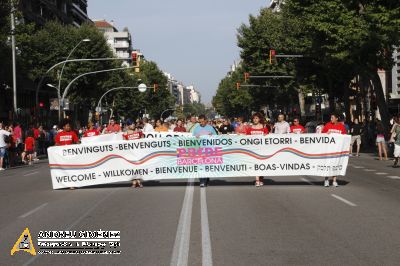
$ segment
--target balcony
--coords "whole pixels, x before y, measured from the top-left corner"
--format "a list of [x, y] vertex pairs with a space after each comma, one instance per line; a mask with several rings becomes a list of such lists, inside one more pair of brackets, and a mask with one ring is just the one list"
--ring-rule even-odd
[[89, 20], [88, 15], [83, 11], [82, 10], [79, 5], [78, 5], [74, 3], [72, 3], [73, 8], [70, 10], [74, 13], [79, 16], [82, 20], [86, 21]]
[[129, 43], [127, 42], [117, 42], [112, 45], [116, 48], [129, 48]]

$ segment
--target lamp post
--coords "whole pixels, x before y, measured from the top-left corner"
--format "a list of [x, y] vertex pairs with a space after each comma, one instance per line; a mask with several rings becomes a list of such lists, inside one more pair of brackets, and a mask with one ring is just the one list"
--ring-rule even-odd
[[169, 108], [165, 110], [161, 113], [160, 119], [163, 121], [163, 114], [168, 111], [175, 110], [177, 109], [175, 108]]
[[89, 59], [85, 58], [83, 59], [78, 59], [66, 60], [59, 62], [55, 64], [46, 71], [46, 72], [41, 78], [36, 88], [35, 96], [36, 98], [36, 106], [38, 106], [39, 100], [39, 91], [43, 83], [45, 76], [46, 75], [52, 70], [56, 67], [62, 64], [65, 64], [71, 62], [78, 62], [97, 61], [103, 61], [122, 60], [126, 60], [126, 58], [91, 58]]
[[60, 92], [61, 86], [61, 82], [63, 71], [67, 62], [72, 54], [76, 49], [82, 42], [90, 42], [90, 39], [86, 38], [84, 39], [83, 39], [76, 44], [70, 52], [65, 61], [62, 67], [59, 77], [58, 87], [58, 91]]
[[[97, 111], [98, 109], [101, 114], [101, 102], [104, 97], [110, 92], [117, 90], [124, 89], [138, 89], [139, 91], [139, 92], [143, 93], [147, 90], [147, 86], [146, 85], [142, 83], [137, 87], [118, 87], [107, 90], [100, 98], [97, 105], [96, 110]], [[102, 114], [100, 117], [100, 124], [102, 124]]]
[[10, 0], [11, 8], [10, 16], [11, 22], [11, 33], [12, 53], [12, 63], [13, 83], [13, 110], [15, 115], [17, 116], [18, 111], [17, 104], [17, 90], [16, 69], [16, 52], [15, 31], [15, 21], [14, 12], [16, 11], [13, 0]]
[[132, 67], [125, 67], [119, 68], [107, 69], [103, 70], [95, 71], [84, 73], [76, 77], [68, 84], [63, 93], [59, 104], [61, 109], [63, 107], [64, 101], [69, 91], [69, 89], [74, 82], [80, 78], [84, 76], [100, 73], [115, 71], [122, 70], [131, 69], [136, 67], [134, 66]]

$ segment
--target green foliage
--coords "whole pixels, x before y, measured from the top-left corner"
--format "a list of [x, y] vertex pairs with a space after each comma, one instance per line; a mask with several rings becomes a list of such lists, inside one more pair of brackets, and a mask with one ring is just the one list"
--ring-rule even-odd
[[253, 99], [250, 93], [250, 88], [242, 88], [237, 91], [236, 83], [239, 82], [244, 73], [240, 69], [232, 73], [223, 79], [219, 84], [216, 96], [214, 96], [212, 103], [218, 113], [225, 116], [236, 116], [249, 114], [251, 111], [251, 104], [253, 103]]
[[[349, 82], [357, 75], [364, 76], [373, 81], [383, 121], [386, 125], [388, 121], [387, 108], [380, 83], [376, 73], [377, 68], [390, 69], [393, 64], [392, 54], [395, 47], [400, 45], [400, 6], [396, 0], [373, 0], [369, 1], [343, 0], [286, 0], [281, 12], [274, 13], [266, 8], [261, 10], [259, 16], [249, 16], [249, 25], [242, 25], [238, 30], [238, 45], [241, 49], [242, 69], [222, 80], [213, 101], [214, 106], [220, 114], [231, 115], [238, 111], [234, 107], [235, 98], [232, 82], [243, 82], [241, 76], [242, 72], [248, 72], [252, 75], [295, 75], [295, 80], [272, 80], [268, 83], [279, 88], [270, 90], [252, 89], [248, 92], [249, 99], [244, 98], [242, 105], [250, 109], [255, 110], [261, 106], [270, 103], [285, 104], [293, 104], [296, 92], [300, 90], [325, 92], [333, 99], [334, 97], [344, 102], [348, 101]], [[270, 49], [276, 50], [278, 54], [301, 54], [306, 57], [300, 59], [279, 60], [270, 66], [268, 60], [268, 53]], [[263, 85], [261, 80], [251, 80], [252, 84]], [[348, 104], [345, 110], [349, 111]]]
[[206, 109], [204, 104], [200, 103], [195, 103], [191, 104], [187, 104], [183, 105], [183, 109], [182, 116], [184, 116], [179, 118], [185, 118], [190, 115], [197, 116], [201, 115], [206, 113]]
[[[137, 89], [123, 90], [119, 91], [115, 98], [117, 113], [122, 116], [134, 118], [139, 117], [145, 110], [149, 113], [150, 117], [158, 118], [164, 110], [174, 106], [174, 100], [167, 87], [167, 79], [159, 68], [155, 62], [145, 61], [140, 64], [140, 72], [134, 75], [136, 86], [140, 83], [146, 84], [148, 88], [145, 93], [140, 93]], [[158, 84], [158, 89], [154, 90], [154, 84]]]

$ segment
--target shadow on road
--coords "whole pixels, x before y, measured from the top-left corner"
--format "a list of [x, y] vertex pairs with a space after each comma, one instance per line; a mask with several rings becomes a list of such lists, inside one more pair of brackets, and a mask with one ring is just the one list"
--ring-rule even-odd
[[[323, 180], [319, 181], [309, 181], [313, 184], [308, 183], [304, 181], [277, 181], [270, 179], [264, 179], [264, 186], [313, 186], [311, 185], [319, 186], [323, 186]], [[144, 187], [183, 187], [187, 186], [187, 181], [182, 181], [166, 182], [156, 181], [147, 181], [143, 182]], [[209, 186], [254, 186], [254, 180], [248, 181], [238, 181], [216, 180], [212, 180], [209, 182]], [[132, 183], [117, 183], [115, 184], [105, 184], [79, 188], [80, 189], [85, 189], [108, 188], [115, 188], [130, 187]], [[338, 184], [341, 186], [345, 186], [350, 183], [344, 180], [338, 180]], [[200, 185], [198, 181], [192, 183], [196, 186]]]

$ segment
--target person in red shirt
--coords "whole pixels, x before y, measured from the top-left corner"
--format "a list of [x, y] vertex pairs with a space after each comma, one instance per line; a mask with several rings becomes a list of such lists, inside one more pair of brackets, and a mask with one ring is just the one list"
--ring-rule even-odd
[[[135, 128], [135, 124], [131, 124], [128, 126], [128, 130], [123, 134], [123, 138], [126, 140], [137, 140], [144, 137], [143, 133], [137, 128]], [[139, 177], [138, 179], [136, 175], [132, 182], [132, 187], [134, 188], [138, 188], [136, 187], [142, 188], [143, 186]]]
[[[347, 134], [347, 132], [345, 127], [342, 122], [341, 124], [339, 121], [339, 116], [336, 114], [332, 114], [331, 117], [331, 121], [327, 123], [324, 127], [322, 131], [322, 133], [331, 134]], [[333, 182], [333, 186], [338, 187], [337, 178], [338, 177], [334, 176], [332, 178]], [[327, 177], [325, 177], [324, 185], [325, 187], [329, 187], [329, 178]]]
[[[55, 140], [55, 145], [58, 146], [63, 146], [67, 145], [78, 144], [79, 143], [79, 139], [75, 131], [71, 130], [70, 120], [64, 120], [61, 126], [64, 129], [56, 135]], [[75, 189], [74, 187], [70, 187], [70, 189]]]
[[56, 135], [55, 139], [55, 143], [57, 146], [61, 146], [75, 144], [79, 143], [79, 140], [77, 135], [76, 134], [71, 128], [70, 122], [67, 120], [65, 121], [64, 121], [62, 125], [63, 129], [64, 130], [60, 132]]
[[116, 124], [114, 119], [112, 117], [109, 122], [109, 124], [106, 129], [105, 132], [106, 134], [111, 133], [116, 133], [121, 131], [121, 128], [119, 124]]
[[300, 134], [305, 133], [305, 128], [299, 123], [299, 119], [297, 118], [296, 117], [293, 121], [293, 125], [291, 126], [290, 127], [290, 133]]
[[[261, 113], [255, 113], [254, 115], [253, 113], [252, 120], [253, 124], [249, 127], [246, 128], [246, 134], [249, 135], [266, 135], [269, 133], [268, 128], [264, 126], [264, 118]], [[263, 177], [257, 176], [256, 177], [255, 186], [258, 187], [262, 186], [264, 185], [263, 181]]]
[[338, 115], [334, 114], [332, 114], [331, 117], [331, 121], [326, 124], [325, 125], [322, 131], [322, 133], [333, 134], [347, 134], [347, 132], [345, 127], [342, 122], [341, 124], [339, 121]]
[[177, 124], [175, 128], [174, 127], [174, 132], [186, 132], [186, 128], [183, 126], [183, 122], [180, 118], [177, 122]]
[[128, 126], [128, 130], [123, 134], [123, 138], [126, 140], [136, 140], [142, 138], [143, 138], [143, 134], [139, 129], [135, 127], [135, 124], [131, 124]]
[[99, 131], [95, 129], [94, 128], [94, 124], [91, 122], [89, 122], [87, 126], [87, 130], [84, 133], [83, 137], [88, 137], [97, 136], [99, 135]]
[[25, 140], [25, 145], [23, 159], [24, 161], [24, 158], [28, 157], [29, 163], [31, 165], [33, 160], [33, 156], [35, 148], [35, 144], [34, 133], [32, 130], [30, 130], [26, 139]]

